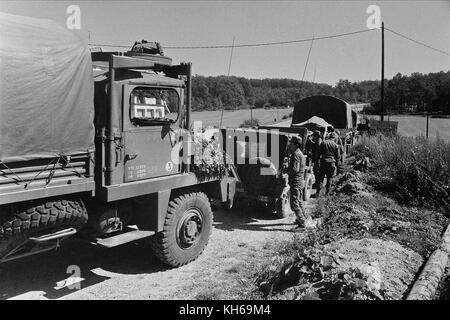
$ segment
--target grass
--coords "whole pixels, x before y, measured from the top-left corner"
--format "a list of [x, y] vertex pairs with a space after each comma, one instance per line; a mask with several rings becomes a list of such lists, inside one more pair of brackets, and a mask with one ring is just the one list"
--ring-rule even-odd
[[440, 139], [427, 140], [422, 137], [412, 138], [399, 136], [387, 137], [380, 135], [372, 137], [364, 137], [353, 147], [351, 154], [357, 158], [368, 157], [373, 164], [370, 184], [381, 190], [391, 193], [399, 200], [404, 203], [421, 206], [448, 208], [450, 204], [450, 143]]
[[[394, 241], [402, 246], [418, 253], [424, 258], [428, 257], [440, 244], [440, 235], [448, 223], [448, 219], [436, 211], [413, 207], [400, 205], [393, 199], [370, 189], [370, 185], [366, 187], [368, 191], [365, 196], [358, 194], [347, 195], [340, 193], [339, 189], [349, 181], [345, 176], [338, 183], [334, 193], [327, 197], [320, 198], [312, 216], [322, 218], [322, 224], [316, 229], [303, 234], [298, 234], [293, 241], [286, 241], [277, 243], [277, 254], [256, 269], [254, 277], [256, 285], [251, 293], [250, 298], [292, 299], [292, 292], [297, 292], [304, 284], [308, 288], [308, 283], [314, 287], [315, 280], [304, 278], [309, 276], [309, 272], [293, 278], [289, 276], [293, 266], [298, 265], [300, 261], [312, 259], [317, 252], [321, 256], [329, 251], [323, 251], [327, 244], [342, 240], [379, 239], [385, 241]], [[364, 284], [365, 278], [353, 279], [351, 270], [344, 270], [346, 274], [341, 282], [341, 286], [352, 286], [354, 281]], [[326, 276], [322, 281], [327, 285], [321, 294], [326, 297], [332, 297], [335, 283]], [[361, 173], [357, 178], [365, 185], [365, 175]], [[398, 299], [384, 292], [383, 299]], [[331, 269], [339, 273], [339, 269]], [[315, 263], [310, 267], [314, 270]], [[368, 294], [367, 290], [363, 291]]]
[[315, 214], [323, 218], [323, 226], [320, 231], [320, 242], [325, 243], [346, 238], [354, 239], [375, 238], [394, 241], [418, 253], [426, 259], [437, 247], [440, 243], [441, 234], [449, 220], [437, 211], [420, 208], [399, 205], [396, 201], [385, 196], [374, 192], [372, 197], [362, 197], [358, 195], [347, 195], [337, 194], [321, 200], [317, 206]]
[[[249, 119], [250, 117], [259, 119], [261, 125], [274, 123], [282, 120], [283, 116], [288, 115], [292, 112], [292, 108], [289, 109], [285, 108], [283, 109], [253, 109], [250, 113], [250, 109], [246, 109], [234, 111], [225, 110], [223, 113], [223, 119], [222, 124], [223, 126], [238, 127], [242, 123], [243, 119]], [[203, 127], [213, 126], [219, 127], [221, 115], [222, 111], [203, 111], [199, 112], [192, 112], [192, 121], [202, 121]]]
[[[396, 115], [389, 117], [389, 121], [398, 121], [398, 133], [403, 136], [410, 137], [426, 136], [426, 116], [416, 115]], [[438, 137], [443, 140], [450, 141], [450, 119], [442, 118], [433, 118], [429, 117], [429, 137], [434, 139]], [[379, 117], [375, 117], [375, 119], [379, 119]], [[387, 116], [384, 120], [388, 120]]]
[[[372, 137], [363, 137], [352, 150], [352, 156], [356, 159], [370, 158], [369, 171], [363, 173], [352, 170], [346, 172], [337, 182], [331, 196], [320, 198], [312, 216], [322, 218], [322, 223], [319, 228], [290, 242], [278, 243], [277, 254], [270, 260], [256, 269], [255, 278], [258, 285], [254, 290], [253, 296], [265, 298], [268, 291], [270, 296], [274, 284], [284, 278], [289, 266], [303, 254], [321, 250], [324, 245], [344, 239], [356, 240], [369, 238], [393, 241], [427, 258], [440, 244], [442, 232], [448, 223], [448, 219], [440, 209], [448, 209], [450, 189], [450, 143], [440, 139], [430, 140], [398, 136], [388, 137], [380, 135]], [[342, 192], [349, 183], [362, 185], [364, 192], [353, 194], [347, 194]], [[300, 281], [296, 278], [289, 282], [294, 285]]]
[[243, 122], [240, 126], [240, 128], [252, 128], [260, 124], [259, 120], [255, 118], [251, 119], [248, 119]]

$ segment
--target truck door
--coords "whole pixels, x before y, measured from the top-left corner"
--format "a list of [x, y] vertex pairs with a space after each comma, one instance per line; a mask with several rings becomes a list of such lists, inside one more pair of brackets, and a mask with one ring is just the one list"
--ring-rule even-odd
[[176, 143], [176, 136], [174, 130], [178, 127], [180, 108], [180, 97], [181, 93], [179, 89], [155, 87], [133, 86], [126, 86], [124, 92], [123, 115], [124, 151], [124, 182], [128, 182], [170, 175], [179, 173], [181, 168], [171, 160], [171, 156], [172, 150]]

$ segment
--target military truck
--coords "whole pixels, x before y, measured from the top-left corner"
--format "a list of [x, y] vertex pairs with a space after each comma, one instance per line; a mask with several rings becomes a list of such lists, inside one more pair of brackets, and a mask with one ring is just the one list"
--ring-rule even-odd
[[[293, 119], [265, 126], [260, 126], [256, 129], [247, 130], [247, 136], [256, 135], [258, 136], [265, 132], [269, 132], [279, 142], [278, 159], [285, 156], [288, 137], [295, 135], [302, 138], [303, 144], [301, 148], [306, 157], [306, 166], [304, 174], [305, 185], [303, 191], [304, 202], [310, 198], [315, 180], [312, 161], [306, 151], [306, 145], [312, 131], [319, 130], [325, 137], [329, 126], [339, 129], [340, 144], [343, 150], [342, 160], [356, 142], [359, 136], [357, 128], [360, 121], [359, 112], [362, 106], [360, 104], [352, 105], [342, 100], [332, 96], [319, 95], [305, 98], [294, 103]], [[240, 164], [236, 165], [240, 181], [237, 188], [237, 196], [254, 199], [259, 202], [265, 203], [278, 217], [285, 217], [290, 212], [289, 201], [289, 189], [286, 179], [281, 170], [281, 163], [266, 157], [258, 157], [258, 164]], [[248, 148], [252, 148], [252, 139], [242, 138], [246, 136], [241, 134], [238, 140]], [[264, 144], [258, 144], [257, 148], [263, 154], [270, 154], [269, 148]], [[272, 174], [260, 174], [261, 168], [272, 168]], [[247, 155], [247, 159], [252, 158]]]
[[140, 239], [148, 239], [149, 247], [162, 262], [173, 267], [184, 265], [198, 257], [206, 247], [212, 228], [213, 216], [210, 204], [211, 197], [223, 202], [231, 202], [234, 195], [234, 178], [225, 176], [200, 177], [191, 171], [189, 148], [175, 146], [187, 146], [186, 134], [190, 129], [192, 67], [190, 63], [173, 64], [169, 57], [164, 56], [160, 46], [142, 41], [126, 52], [90, 52], [88, 46], [80, 37], [51, 21], [0, 14], [1, 30], [9, 30], [2, 38], [1, 46], [0, 107], [0, 263], [57, 248], [61, 241], [75, 235], [94, 244], [109, 248]]
[[[236, 187], [236, 198], [250, 200], [255, 204], [262, 205], [273, 213], [277, 218], [284, 218], [290, 214], [290, 192], [286, 174], [283, 170], [283, 164], [288, 156], [287, 148], [289, 140], [292, 136], [300, 137], [303, 142], [300, 150], [305, 151], [307, 134], [308, 130], [304, 128], [287, 128], [263, 126], [257, 128], [247, 129], [237, 129], [229, 128], [221, 130], [224, 149], [232, 159], [233, 167], [236, 171], [234, 175], [238, 181]], [[303, 192], [303, 201], [309, 199], [314, 181], [311, 162], [307, 162], [304, 173], [305, 185]]]

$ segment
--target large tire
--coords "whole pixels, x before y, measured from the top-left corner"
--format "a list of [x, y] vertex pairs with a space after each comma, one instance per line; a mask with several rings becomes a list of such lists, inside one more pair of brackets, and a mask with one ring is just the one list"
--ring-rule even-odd
[[24, 241], [29, 237], [42, 235], [51, 232], [67, 227], [80, 228], [87, 222], [88, 216], [86, 208], [83, 202], [79, 199], [70, 200], [62, 199], [50, 199], [45, 202], [33, 202], [16, 206], [9, 205], [0, 207], [0, 258], [17, 245]]
[[163, 230], [150, 239], [150, 243], [153, 251], [158, 258], [165, 264], [172, 267], [178, 267], [186, 264], [196, 259], [202, 253], [208, 242], [212, 229], [213, 215], [208, 198], [203, 192], [192, 192], [179, 195], [172, 199], [169, 203]]

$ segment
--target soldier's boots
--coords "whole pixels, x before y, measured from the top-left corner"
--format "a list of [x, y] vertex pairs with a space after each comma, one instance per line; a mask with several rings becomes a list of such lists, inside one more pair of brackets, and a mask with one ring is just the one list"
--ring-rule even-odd
[[318, 181], [316, 191], [315, 198], [319, 198], [320, 197], [320, 193], [322, 188], [322, 183], [319, 183]]

